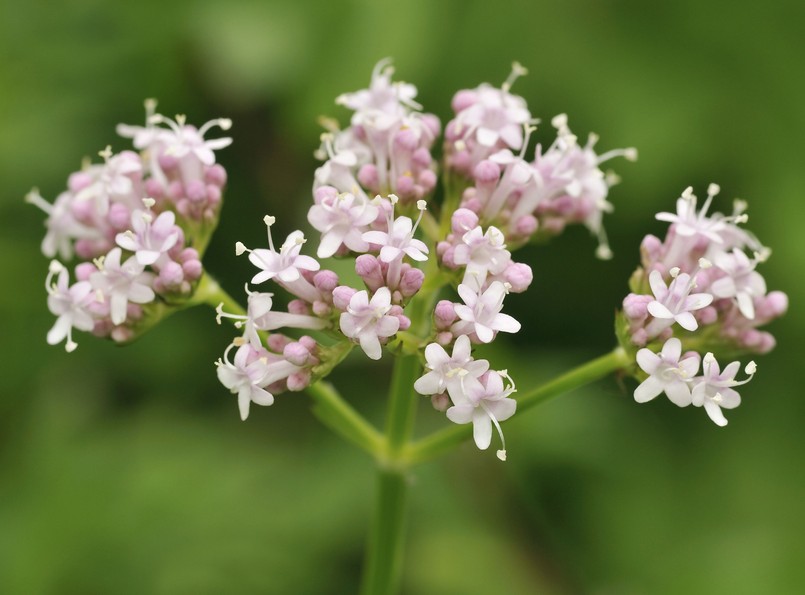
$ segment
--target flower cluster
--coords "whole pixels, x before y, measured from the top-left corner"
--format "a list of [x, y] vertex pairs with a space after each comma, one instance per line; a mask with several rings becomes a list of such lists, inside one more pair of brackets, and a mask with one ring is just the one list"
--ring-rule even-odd
[[[121, 342], [134, 338], [149, 318], [158, 316], [165, 304], [179, 304], [188, 299], [202, 274], [201, 256], [218, 217], [227, 172], [215, 162], [214, 150], [230, 145], [231, 138], [203, 139], [212, 126], [228, 129], [232, 122], [224, 119], [214, 120], [197, 129], [186, 124], [183, 115], [171, 120], [155, 112], [156, 103], [150, 99], [146, 104], [147, 119], [144, 127], [120, 125], [117, 133], [132, 140], [137, 152], [127, 150], [114, 155], [109, 147], [100, 153], [104, 163], [89, 164], [69, 176], [67, 188], [51, 205], [35, 189], [25, 199], [47, 213], [42, 252], [52, 260], [46, 282], [49, 309], [58, 319], [46, 338], [51, 345], [64, 341], [68, 352], [77, 347], [72, 335], [73, 328]], [[56, 257], [64, 261], [76, 259], [75, 280], [71, 285], [68, 270]]]
[[567, 224], [582, 223], [600, 240], [597, 255], [608, 259], [611, 255], [602, 223], [603, 213], [613, 210], [607, 199], [609, 188], [619, 179], [613, 174], [608, 174], [599, 169], [602, 163], [618, 155], [634, 161], [638, 155], [634, 148], [612, 150], [599, 155], [594, 150], [598, 137], [592, 133], [583, 146], [571, 131], [565, 114], [556, 115], [551, 122], [557, 133], [556, 140], [545, 150], [537, 144], [532, 162], [525, 158], [529, 145], [529, 138], [539, 120], [532, 119], [523, 98], [510, 93], [510, 89], [517, 77], [525, 73], [525, 69], [515, 62], [512, 74], [499, 90], [485, 83], [473, 90], [461, 90], [454, 96], [452, 104], [456, 116], [446, 127], [445, 140], [446, 163], [451, 172], [470, 178], [474, 183], [463, 191], [460, 206], [476, 213], [481, 223], [503, 229], [510, 244], [521, 245], [536, 235], [544, 237], [559, 234]]
[[[755, 268], [771, 254], [753, 235], [739, 225], [747, 221], [745, 202], [736, 200], [732, 214], [707, 213], [720, 188], [711, 183], [704, 203], [699, 209], [692, 188], [686, 189], [678, 200], [676, 213], [658, 213], [657, 219], [671, 224], [664, 241], [652, 235], [646, 236], [641, 245], [642, 264], [630, 281], [632, 292], [624, 300], [618, 324], [619, 338], [627, 349], [642, 348], [635, 354], [643, 381], [634, 394], [636, 401], [645, 402], [664, 392], [678, 406], [703, 406], [712, 420], [722, 426], [727, 424], [720, 408], [735, 408], [741, 399], [733, 388], [749, 380], [735, 381], [740, 365], [736, 360], [721, 371], [713, 353], [766, 353], [775, 346], [774, 336], [757, 328], [784, 314], [788, 304], [787, 296], [779, 291], [767, 292], [766, 281]], [[750, 379], [756, 366], [752, 361], [745, 367]], [[696, 376], [701, 362], [702, 376]], [[683, 347], [691, 350], [682, 355]]]
[[[238, 242], [235, 253], [246, 254], [259, 271], [250, 281], [256, 285], [271, 280], [292, 296], [286, 311], [273, 311], [273, 294], [250, 291], [248, 313], [241, 317], [218, 308], [219, 318], [232, 317], [242, 332], [218, 362], [219, 380], [237, 396], [244, 419], [251, 403], [270, 405], [277, 390], [298, 390], [328, 374], [355, 344], [371, 359], [380, 360], [385, 349], [397, 354], [419, 355], [425, 369], [412, 388], [426, 397], [455, 424], [473, 424], [476, 446], [488, 449], [495, 428], [503, 442], [497, 456], [505, 460], [506, 451], [500, 424], [516, 411], [515, 386], [507, 372], [492, 370], [488, 361], [473, 358], [473, 345], [491, 343], [499, 332], [518, 333], [521, 324], [503, 311], [506, 295], [526, 291], [534, 278], [529, 265], [513, 261], [511, 250], [532, 239], [541, 228], [547, 236], [557, 233], [568, 223], [583, 223], [601, 238], [601, 256], [608, 250], [601, 225], [601, 214], [611, 208], [606, 198], [614, 177], [599, 170], [600, 163], [618, 154], [634, 159], [635, 150], [619, 150], [599, 155], [593, 151], [594, 137], [582, 147], [568, 128], [565, 115], [552, 119], [559, 135], [545, 152], [538, 145], [532, 162], [524, 158], [535, 123], [523, 99], [509, 93], [513, 81], [525, 71], [518, 64], [501, 89], [486, 85], [457, 93], [452, 103], [456, 114], [445, 130], [445, 195], [441, 201], [430, 200], [437, 186], [436, 164], [430, 152], [441, 129], [437, 117], [419, 112], [415, 86], [393, 81], [390, 63], [382, 60], [373, 71], [369, 88], [340, 96], [336, 101], [352, 111], [350, 125], [343, 130], [329, 120], [319, 154], [325, 163], [316, 170], [308, 222], [320, 235], [312, 256], [301, 254], [306, 241], [302, 231], [293, 231], [277, 251], [269, 231], [275, 219], [267, 216], [268, 247], [250, 249]], [[342, 283], [333, 271], [323, 269], [318, 260], [351, 256], [360, 285]], [[280, 329], [307, 333], [297, 341], [271, 332]], [[445, 289], [456, 297], [438, 299]]]

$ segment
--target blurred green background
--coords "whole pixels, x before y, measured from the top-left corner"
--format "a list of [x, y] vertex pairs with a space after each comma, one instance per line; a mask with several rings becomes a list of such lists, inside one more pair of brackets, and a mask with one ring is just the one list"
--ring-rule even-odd
[[[62, 4], [1, 0], [0, 5], [0, 226], [2, 369], [0, 376], [0, 593], [352, 593], [358, 580], [373, 484], [370, 459], [333, 437], [312, 419], [304, 394], [283, 395], [271, 409], [254, 408], [248, 423], [239, 422], [235, 401], [216, 381], [213, 364], [233, 335], [230, 328], [216, 327], [211, 310], [189, 311], [170, 319], [132, 346], [121, 348], [85, 336], [71, 356], [44, 343], [51, 324], [43, 286], [48, 261], [39, 253], [43, 215], [21, 199], [34, 184], [51, 200], [85, 155], [128, 146], [113, 134], [116, 122], [141, 123], [143, 98], [157, 96], [164, 114], [184, 113], [197, 125], [217, 115], [233, 118], [234, 145], [218, 154], [231, 176], [223, 219], [204, 262], [236, 296], [250, 272], [248, 262], [234, 257], [234, 241], [263, 242], [262, 214], [276, 214], [284, 232], [305, 224], [321, 114], [348, 117], [332, 98], [366, 85], [375, 61], [393, 55], [399, 78], [418, 84], [421, 102], [446, 122], [454, 90], [504, 80], [515, 58], [531, 69], [515, 86], [542, 120], [566, 111], [575, 133], [599, 132], [601, 149], [636, 145], [640, 161], [612, 163], [624, 181], [610, 194], [617, 211], [606, 220], [616, 258], [608, 263], [593, 259], [595, 241], [579, 228], [526, 254], [536, 276], [529, 294], [511, 297], [511, 311], [527, 329], [514, 339], [498, 341], [492, 365], [509, 369], [521, 387], [533, 385], [613, 347], [611, 326], [644, 234], [664, 232], [652, 214], [668, 209], [686, 185], [722, 184], [722, 209], [734, 195], [750, 200], [750, 226], [776, 253], [762, 269], [770, 287], [788, 291], [792, 307], [786, 319], [772, 326], [779, 349], [759, 361], [759, 372], [723, 430], [698, 409], [680, 410], [665, 400], [638, 407], [630, 396], [634, 383], [610, 379], [506, 422], [509, 463], [471, 447], [416, 470], [402, 592], [412, 594], [536, 593], [673, 594], [799, 594], [805, 581], [802, 538], [805, 532], [802, 421], [803, 295], [805, 191], [805, 15], [799, 2], [606, 1], [522, 2], [419, 1], [415, 2], [108, 2], [80, 0]], [[348, 399], [374, 419], [381, 419], [389, 358], [378, 368], [356, 356], [334, 375]], [[449, 423], [423, 403], [419, 415], [420, 431]]]

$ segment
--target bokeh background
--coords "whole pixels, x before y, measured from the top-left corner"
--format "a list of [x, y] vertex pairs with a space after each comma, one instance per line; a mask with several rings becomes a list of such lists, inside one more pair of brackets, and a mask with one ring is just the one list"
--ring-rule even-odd
[[[759, 372], [724, 430], [713, 425], [701, 409], [679, 409], [661, 399], [640, 407], [632, 401], [633, 382], [604, 381], [506, 422], [510, 460], [505, 465], [470, 446], [416, 471], [402, 590], [410, 594], [540, 593], [651, 594], [702, 593], [715, 594], [800, 593], [805, 581], [803, 439], [803, 337], [805, 185], [805, 16], [800, 2], [616, 1], [514, 2], [416, 1], [143, 2], [0, 2], [0, 338], [0, 593], [352, 593], [358, 581], [373, 485], [371, 461], [316, 424], [304, 394], [285, 395], [270, 409], [255, 408], [247, 424], [239, 421], [234, 399], [216, 381], [213, 364], [233, 335], [206, 310], [184, 311], [125, 349], [84, 336], [73, 355], [44, 344], [51, 323], [43, 286], [48, 261], [39, 253], [43, 215], [21, 199], [34, 184], [52, 200], [81, 160], [111, 143], [116, 151], [128, 146], [113, 134], [116, 122], [141, 123], [143, 98], [158, 97], [164, 114], [186, 113], [192, 123], [231, 116], [235, 143], [218, 156], [231, 175], [223, 218], [204, 262], [236, 296], [250, 272], [248, 262], [234, 257], [234, 241], [263, 242], [262, 214], [276, 214], [285, 232], [305, 223], [321, 114], [348, 117], [332, 98], [364, 86], [377, 59], [393, 55], [399, 78], [418, 84], [422, 103], [446, 122], [453, 91], [485, 81], [501, 83], [515, 58], [531, 69], [515, 86], [542, 120], [566, 111], [576, 133], [598, 132], [602, 149], [636, 145], [640, 161], [612, 163], [624, 181], [610, 194], [617, 211], [606, 220], [616, 259], [596, 262], [593, 241], [581, 228], [526, 253], [536, 277], [532, 290], [509, 301], [526, 331], [497, 343], [492, 365], [507, 368], [525, 388], [613, 347], [612, 316], [623, 297], [644, 233], [663, 233], [653, 213], [668, 209], [687, 184], [702, 192], [712, 180], [723, 186], [722, 209], [734, 195], [750, 200], [750, 227], [776, 251], [762, 270], [770, 286], [790, 293], [789, 316], [771, 327], [780, 342], [773, 355], [759, 359]], [[389, 358], [377, 367], [356, 356], [334, 375], [345, 395], [372, 419], [381, 419]], [[422, 403], [419, 432], [448, 423]]]

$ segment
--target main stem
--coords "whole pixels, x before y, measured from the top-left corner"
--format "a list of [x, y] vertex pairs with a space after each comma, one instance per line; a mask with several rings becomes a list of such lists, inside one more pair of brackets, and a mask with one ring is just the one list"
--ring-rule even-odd
[[[421, 365], [418, 354], [401, 354], [396, 357], [391, 383], [385, 432], [386, 446], [385, 452], [378, 459], [375, 507], [371, 522], [361, 591], [361, 595], [392, 595], [397, 592], [402, 564], [406, 511], [408, 495], [408, 466], [403, 463], [403, 454], [408, 445], [413, 429], [417, 405], [420, 397], [413, 390], [414, 382], [421, 373]], [[437, 290], [421, 292], [410, 305], [407, 314], [411, 320], [411, 330], [415, 336], [425, 336]]]

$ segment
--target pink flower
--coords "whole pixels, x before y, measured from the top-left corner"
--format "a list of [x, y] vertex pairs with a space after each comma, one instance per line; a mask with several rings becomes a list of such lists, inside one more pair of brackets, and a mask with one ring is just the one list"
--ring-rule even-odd
[[268, 237], [269, 249], [259, 249], [249, 250], [239, 241], [236, 246], [236, 252], [239, 256], [244, 252], [249, 252], [249, 260], [262, 271], [253, 276], [251, 283], [258, 284], [276, 278], [283, 283], [291, 283], [297, 281], [301, 276], [300, 270], [317, 271], [320, 267], [319, 263], [311, 257], [300, 254], [302, 246], [306, 241], [302, 232], [298, 230], [291, 233], [281, 247], [279, 252], [275, 251], [270, 229], [275, 221], [274, 217], [266, 216], [264, 220], [268, 230]]
[[519, 331], [521, 327], [520, 323], [510, 316], [501, 313], [504, 298], [507, 292], [506, 286], [501, 282], [495, 281], [484, 292], [479, 294], [468, 285], [462, 283], [458, 287], [458, 292], [464, 303], [455, 305], [455, 312], [464, 324], [460, 322], [454, 325], [454, 332], [463, 332], [467, 334], [474, 331], [480, 341], [487, 344], [492, 341], [497, 331], [515, 333]]
[[340, 327], [345, 336], [359, 341], [361, 347], [368, 357], [375, 360], [380, 360], [382, 353], [380, 339], [391, 337], [399, 330], [400, 322], [399, 318], [388, 313], [392, 308], [390, 290], [386, 287], [380, 287], [369, 301], [367, 290], [357, 291], [351, 298], [347, 307], [347, 311], [340, 315]]
[[681, 341], [676, 338], [670, 338], [665, 343], [660, 354], [655, 354], [645, 347], [637, 352], [637, 362], [639, 367], [650, 376], [640, 384], [634, 392], [634, 397], [637, 402], [643, 403], [653, 399], [664, 392], [672, 402], [681, 407], [692, 404], [690, 384], [699, 368], [699, 358], [698, 354], [693, 353], [681, 359]]
[[[493, 424], [498, 432], [502, 443], [502, 449], [497, 451], [497, 456], [502, 460], [506, 460], [505, 440], [499, 422], [504, 421], [509, 418], [515, 413], [517, 404], [515, 400], [508, 397], [516, 391], [513, 382], [505, 371], [499, 372], [491, 371], [484, 375], [482, 381], [468, 385], [466, 391], [457, 398], [451, 394], [454, 405], [447, 410], [446, 414], [448, 418], [455, 423], [460, 424], [472, 423], [474, 440], [479, 449], [484, 450], [488, 448], [491, 442]], [[504, 388], [503, 380], [504, 375], [510, 384]]]

